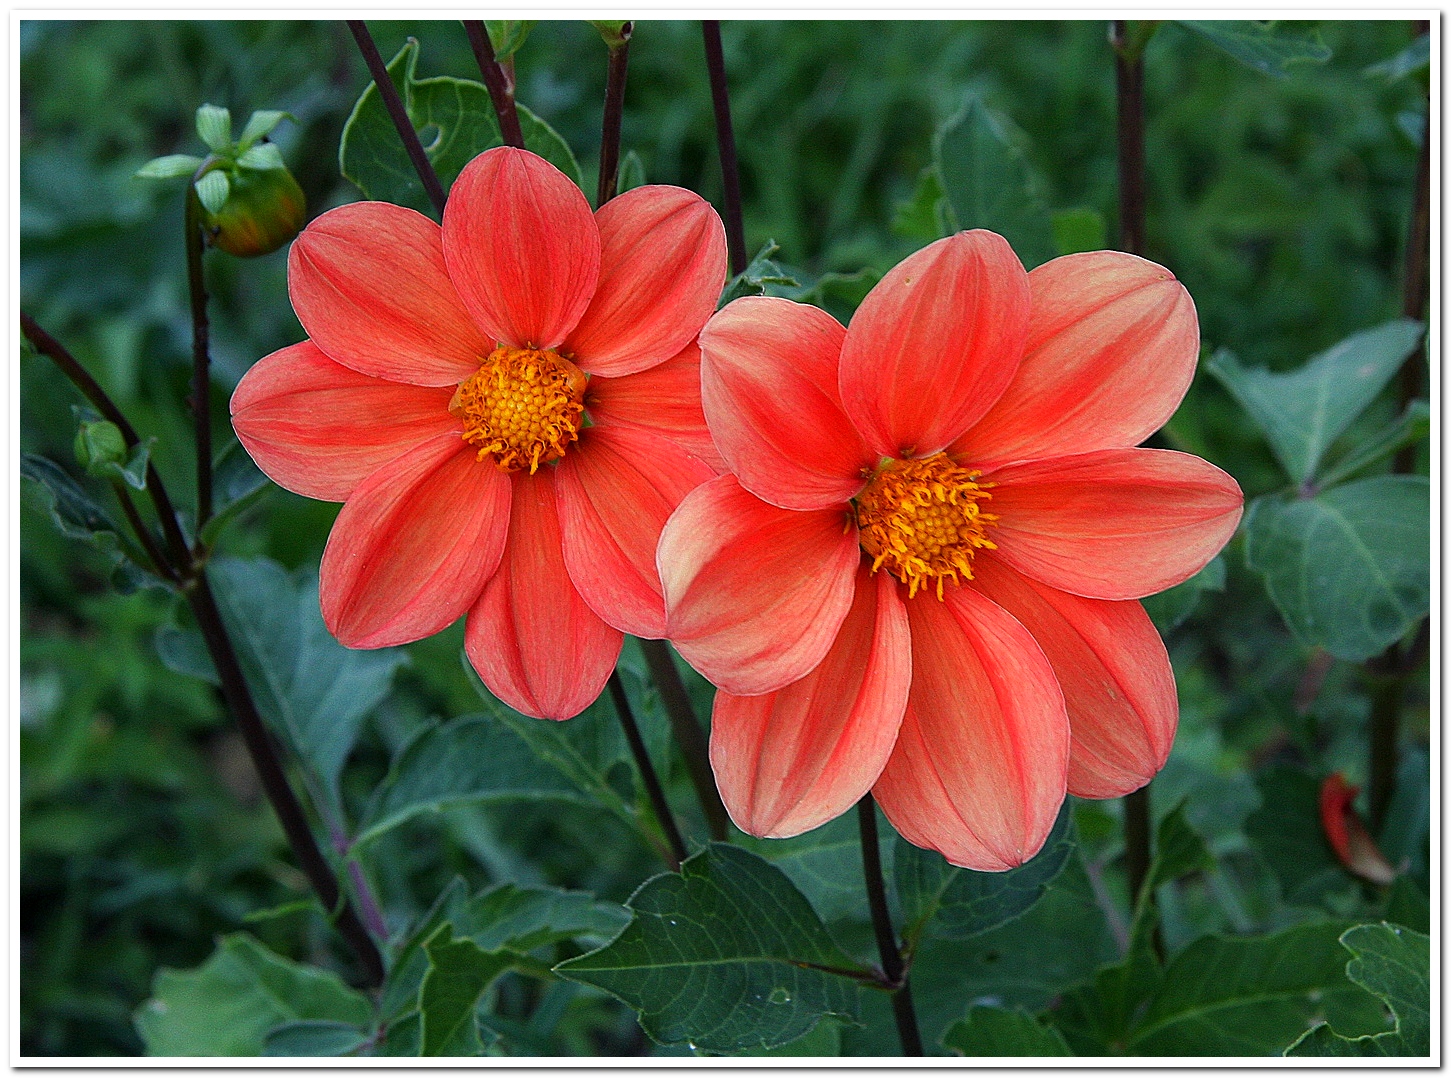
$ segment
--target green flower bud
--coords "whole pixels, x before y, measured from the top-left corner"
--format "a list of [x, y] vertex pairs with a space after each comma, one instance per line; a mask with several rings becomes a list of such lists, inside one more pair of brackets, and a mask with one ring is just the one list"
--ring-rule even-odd
[[109, 465], [124, 466], [128, 458], [128, 448], [120, 429], [112, 422], [99, 420], [80, 424], [74, 443], [74, 449], [77, 460], [90, 474], [98, 476], [107, 474]]
[[253, 257], [273, 252], [297, 235], [305, 221], [305, 198], [297, 182], [285, 167], [249, 168], [243, 167], [229, 173], [226, 200], [217, 211], [203, 208], [203, 220], [213, 245], [237, 257]]

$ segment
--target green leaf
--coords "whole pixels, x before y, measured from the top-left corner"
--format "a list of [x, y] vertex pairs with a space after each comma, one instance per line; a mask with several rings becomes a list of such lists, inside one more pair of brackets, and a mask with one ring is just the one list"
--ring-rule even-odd
[[1363, 925], [1347, 930], [1339, 940], [1354, 956], [1346, 968], [1348, 978], [1382, 999], [1395, 1018], [1403, 1054], [1417, 1056], [1430, 1055], [1430, 983], [1429, 936], [1404, 927], [1383, 922], [1378, 925]]
[[1197, 573], [1185, 581], [1160, 593], [1146, 597], [1141, 601], [1162, 636], [1167, 634], [1185, 622], [1197, 607], [1205, 592], [1223, 592], [1226, 579], [1226, 563], [1221, 553], [1216, 556]]
[[151, 160], [135, 173], [135, 177], [142, 178], [166, 180], [185, 177], [190, 178], [202, 164], [202, 159], [191, 155], [176, 154], [158, 157]]
[[1319, 782], [1306, 771], [1278, 764], [1256, 777], [1263, 804], [1245, 821], [1245, 833], [1279, 883], [1281, 895], [1291, 905], [1316, 905], [1332, 892], [1344, 890], [1350, 881], [1325, 837], [1319, 814]]
[[270, 142], [250, 147], [237, 159], [238, 167], [259, 171], [286, 169], [286, 164], [277, 146]]
[[633, 149], [626, 152], [620, 162], [617, 174], [617, 193], [622, 193], [647, 184], [646, 174], [642, 160], [637, 152]]
[[264, 1040], [263, 1055], [273, 1057], [329, 1057], [351, 1055], [367, 1044], [370, 1038], [368, 1031], [348, 1023], [325, 1020], [303, 1020], [285, 1023], [270, 1030]]
[[774, 240], [768, 240], [744, 270], [726, 283], [718, 304], [718, 309], [737, 298], [766, 294], [768, 285], [796, 287], [801, 283], [771, 259], [780, 249]]
[[1006, 122], [974, 95], [969, 95], [962, 109], [945, 123], [934, 136], [934, 158], [950, 215], [950, 230], [984, 228], [1005, 237], [1029, 270], [1056, 255], [1050, 218], [1039, 194], [1042, 185], [1020, 147], [1007, 135]]
[[523, 953], [568, 939], [593, 939], [603, 943], [617, 935], [629, 921], [629, 914], [616, 903], [599, 901], [590, 892], [548, 888], [523, 888], [511, 883], [504, 883], [484, 891], [470, 900], [455, 923], [455, 929], [462, 936], [466, 935], [486, 950], [506, 950]]
[[1343, 481], [1394, 454], [1404, 447], [1425, 440], [1430, 434], [1430, 418], [1428, 402], [1417, 399], [1411, 401], [1401, 415], [1394, 422], [1366, 441], [1352, 447], [1342, 458], [1327, 466], [1317, 480], [1317, 486], [1323, 489]]
[[1388, 82], [1394, 82], [1414, 72], [1429, 68], [1430, 60], [1430, 34], [1420, 34], [1408, 45], [1395, 55], [1383, 61], [1367, 66], [1362, 73], [1367, 76], [1384, 78]]
[[238, 149], [244, 153], [261, 139], [267, 136], [285, 119], [296, 120], [289, 112], [275, 110], [257, 110], [250, 116], [238, 141]]
[[960, 1055], [970, 1057], [1044, 1056], [1069, 1056], [1073, 1054], [1059, 1032], [1053, 1028], [1042, 1024], [1026, 1013], [993, 1007], [971, 1007], [966, 1016], [949, 1027], [942, 1040], [943, 1046]]
[[919, 175], [917, 184], [911, 197], [896, 206], [892, 223], [892, 229], [895, 234], [926, 244], [943, 237], [949, 231], [939, 227], [943, 217], [939, 213], [939, 205], [944, 199], [943, 186], [935, 164], [923, 169]]
[[[21, 453], [21, 476], [37, 484], [53, 521], [63, 536], [87, 542], [113, 561], [113, 586], [124, 593], [143, 585], [159, 584], [160, 580], [148, 570], [149, 561], [145, 553], [63, 468], [47, 458], [32, 453]], [[129, 581], [134, 586], [123, 589], [122, 585]], [[124, 576], [123, 567], [130, 565]]]
[[1307, 646], [1321, 646], [1339, 658], [1359, 662], [1379, 653], [1417, 624], [1429, 609], [1429, 481], [1422, 476], [1388, 475], [1359, 480], [1326, 490], [1307, 500], [1265, 496], [1253, 502], [1244, 525], [1246, 564], [1263, 577], [1271, 598], [1294, 635]]
[[275, 489], [239, 442], [234, 439], [217, 458], [213, 467], [213, 495], [218, 508], [200, 531], [200, 537], [204, 545], [210, 547], [231, 522]]
[[220, 170], [214, 170], [208, 172], [199, 178], [194, 185], [200, 201], [207, 211], [213, 214], [219, 214], [227, 202], [230, 192], [230, 183], [225, 172]]
[[583, 187], [582, 174], [574, 153], [563, 137], [548, 123], [522, 104], [515, 104], [526, 149], [539, 155], [556, 167], [578, 186]]
[[862, 973], [862, 968], [838, 948], [805, 898], [778, 868], [743, 850], [723, 844], [714, 844], [683, 862], [680, 875], [666, 874], [646, 882], [628, 902], [634, 921], [608, 946], [556, 966], [558, 975], [604, 989], [635, 1009], [646, 1032], [661, 1044], [687, 1043], [700, 1050], [741, 1054], [787, 1044], [806, 1033], [824, 1016], [855, 1019], [857, 990], [852, 981], [817, 967], [832, 967]]
[[474, 1018], [474, 1011], [484, 991], [513, 961], [507, 954], [486, 952], [470, 939], [453, 940], [451, 925], [443, 924], [423, 946], [430, 965], [420, 987], [421, 1038], [419, 1056], [476, 1056], [483, 1051]]
[[240, 933], [221, 938], [213, 955], [203, 965], [188, 971], [161, 969], [153, 980], [152, 997], [139, 1007], [133, 1020], [150, 1056], [253, 1056], [263, 1054], [267, 1032], [283, 1024], [304, 1020], [320, 1020], [364, 1027], [371, 1023], [371, 1007], [364, 996], [343, 984], [335, 974], [293, 962], [271, 952], [250, 936]]
[[979, 872], [953, 867], [938, 853], [918, 848], [900, 837], [895, 847], [893, 876], [903, 924], [901, 933], [910, 950], [926, 931], [943, 938], [963, 940], [987, 932], [1023, 914], [1041, 898], [1049, 884], [1059, 875], [1075, 848], [1071, 809], [1066, 802], [1042, 850], [1024, 865], [1006, 872]]
[[1319, 38], [1318, 32], [1308, 36], [1294, 36], [1278, 33], [1273, 22], [1261, 22], [1245, 20], [1226, 20], [1202, 21], [1180, 20], [1179, 24], [1201, 36], [1238, 61], [1264, 74], [1278, 78], [1286, 77], [1290, 67], [1296, 64], [1323, 63], [1330, 59], [1331, 51]]
[[536, 20], [485, 20], [485, 25], [496, 60], [501, 64], [509, 59], [521, 48], [535, 24]]
[[1211, 870], [1215, 865], [1214, 857], [1203, 840], [1189, 825], [1186, 815], [1186, 801], [1182, 801], [1160, 821], [1156, 831], [1153, 856], [1145, 881], [1137, 899], [1130, 931], [1130, 954], [1148, 951], [1158, 911], [1150, 898], [1159, 887], [1194, 872]]
[[[744, 835], [736, 842], [781, 869], [806, 897], [823, 921], [828, 923], [865, 918], [868, 914], [861, 873], [859, 828], [854, 813], [847, 813], [803, 834], [786, 839], [759, 839]], [[879, 821], [878, 832], [884, 856], [894, 852], [896, 833], [884, 819]]]
[[1351, 336], [1307, 361], [1300, 369], [1285, 373], [1274, 373], [1262, 368], [1244, 368], [1230, 351], [1220, 348], [1211, 358], [1205, 368], [1221, 382], [1266, 435], [1276, 456], [1296, 485], [1309, 483], [1330, 445], [1375, 398], [1420, 341], [1424, 325], [1409, 319], [1399, 319]]
[[1056, 253], [1061, 255], [1102, 250], [1108, 246], [1106, 221], [1100, 211], [1089, 208], [1071, 208], [1051, 213], [1051, 229]]
[[196, 110], [195, 125], [197, 133], [204, 143], [214, 152], [221, 152], [231, 148], [231, 115], [228, 109], [208, 104], [204, 104]]

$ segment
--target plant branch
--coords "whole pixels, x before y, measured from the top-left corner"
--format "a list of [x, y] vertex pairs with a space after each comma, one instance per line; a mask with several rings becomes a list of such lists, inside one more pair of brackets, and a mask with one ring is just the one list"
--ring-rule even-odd
[[1113, 22], [1112, 38], [1115, 54], [1117, 90], [1118, 191], [1120, 249], [1139, 255], [1144, 254], [1146, 227], [1146, 194], [1144, 140], [1144, 88], [1142, 52], [1130, 42], [1128, 24], [1121, 19]]
[[193, 334], [193, 364], [192, 405], [195, 421], [196, 466], [197, 474], [197, 536], [212, 514], [212, 441], [211, 436], [209, 330], [203, 261], [204, 240], [200, 201], [193, 183], [188, 183], [185, 204], [186, 255]]
[[1148, 876], [1152, 857], [1151, 848], [1151, 836], [1150, 785], [1146, 785], [1124, 797], [1125, 864], [1129, 887], [1129, 900], [1131, 906], [1138, 901]]
[[876, 813], [874, 800], [868, 792], [858, 803], [857, 808], [864, 880], [883, 971], [894, 988], [891, 994], [894, 1015], [904, 1056], [921, 1056], [925, 1054], [912, 1000], [908, 974], [892, 927], [887, 903], [876, 828]]
[[[1430, 228], [1429, 149], [1430, 135], [1428, 118], [1428, 129], [1423, 136], [1418, 158], [1416, 185], [1403, 262], [1403, 300], [1402, 313], [1408, 318], [1424, 320], [1429, 293], [1429, 238]], [[1421, 396], [1426, 374], [1424, 361], [1425, 347], [1423, 342], [1417, 345], [1400, 370], [1398, 386], [1401, 410], [1413, 400]], [[1414, 469], [1416, 450], [1415, 445], [1407, 445], [1396, 454], [1393, 470], [1399, 474], [1410, 474]]]
[[670, 870], [676, 873], [688, 853], [637, 725], [617, 669], [611, 673], [608, 683], [617, 714], [640, 773], [655, 814], [669, 845], [670, 856], [666, 859]]
[[161, 578], [175, 584], [181, 583], [179, 576], [156, 543], [149, 529], [141, 518], [129, 491], [123, 481], [113, 477], [111, 484], [124, 516], [152, 564], [153, 569]]
[[743, 272], [748, 264], [743, 223], [738, 163], [732, 125], [719, 21], [703, 20], [702, 25], [706, 58], [711, 88], [718, 145], [723, 177], [724, 218], [733, 275]]
[[602, 206], [615, 196], [617, 188], [620, 142], [628, 61], [629, 39], [633, 24], [627, 22], [622, 31], [623, 43], [609, 49], [608, 71], [603, 111], [601, 148], [596, 206]]
[[367, 27], [362, 20], [348, 20], [347, 24], [355, 40], [407, 153], [433, 206], [441, 216], [444, 210], [447, 197], [421, 143], [404, 104], [390, 76]]
[[640, 645], [656, 687], [670, 721], [674, 737], [680, 749], [705, 817], [710, 836], [717, 841], [728, 841], [729, 816], [718, 792], [710, 765], [708, 744], [678, 670], [664, 641], [641, 639]]
[[464, 20], [463, 24], [482, 76], [495, 110], [501, 134], [506, 145], [522, 149], [525, 145], [510, 81], [495, 56], [494, 50], [485, 25], [482, 20]]

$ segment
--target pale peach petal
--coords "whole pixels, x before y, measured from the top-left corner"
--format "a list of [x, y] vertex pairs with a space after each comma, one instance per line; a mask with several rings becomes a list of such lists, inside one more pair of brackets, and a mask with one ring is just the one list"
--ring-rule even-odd
[[943, 600], [921, 594], [908, 602], [913, 668], [911, 694], [895, 749], [873, 791], [885, 814], [908, 842], [939, 851], [953, 864], [981, 871], [1007, 870], [1024, 863], [1040, 850], [1055, 821], [1065, 795], [1069, 747], [1069, 726], [1062, 694], [1046, 657], [1025, 628], [1003, 609], [968, 587], [951, 587]]
[[1117, 798], [1140, 788], [1162, 768], [1170, 752], [1178, 718], [1178, 704], [1173, 673], [1164, 644], [1140, 602], [1081, 598], [1029, 579], [984, 551], [976, 559], [973, 585], [1022, 623], [1046, 654], [1064, 695], [1072, 736], [1067, 790], [1078, 797]]
[[561, 720], [575, 716], [598, 697], [614, 667], [622, 645], [622, 635], [602, 622], [577, 593], [565, 568], [552, 480], [547, 469], [531, 476], [521, 470], [512, 476], [513, 504], [505, 557], [469, 614], [464, 643], [470, 661], [490, 690], [513, 709], [537, 718]]
[[471, 606], [500, 562], [508, 526], [511, 499], [507, 477], [490, 462], [477, 462], [474, 451], [453, 432], [429, 438], [373, 473], [354, 490], [335, 522], [320, 564], [320, 599], [323, 616], [330, 631], [347, 647], [372, 648], [407, 643], [434, 634], [451, 624]]
[[499, 146], [478, 156], [463, 169], [452, 187], [443, 220], [443, 252], [448, 271], [462, 301], [481, 330], [497, 342], [517, 347], [556, 348], [575, 327], [594, 294], [600, 266], [600, 233], [583, 193], [558, 169], [530, 151]]
[[471, 321], [445, 269], [440, 227], [414, 210], [379, 202], [358, 202], [338, 207], [319, 216], [295, 239], [288, 256], [288, 288], [294, 311], [314, 344], [336, 361], [364, 374], [422, 386], [455, 385], [474, 372], [492, 347]]
[[874, 287], [853, 316], [841, 354], [839, 385], [844, 409], [871, 448], [884, 457], [922, 457], [941, 451], [987, 412], [1009, 384], [1020, 361], [1027, 332], [1030, 302], [1028, 280], [1020, 261], [1002, 237], [976, 229], [934, 242], [898, 264]]
[[1011, 384], [990, 411], [950, 447], [952, 455], [976, 466], [1137, 445], [1172, 416], [1192, 380], [1199, 349], [1198, 317], [1187, 291], [1165, 268], [1123, 252], [1101, 251], [1064, 256], [1029, 272], [1032, 300], [1026, 353]]
[[699, 345], [693, 340], [669, 360], [643, 371], [620, 378], [591, 377], [584, 402], [590, 419], [598, 425], [618, 425], [645, 428], [665, 435], [693, 455], [706, 462], [719, 474], [727, 470], [708, 429], [701, 404]]
[[906, 614], [894, 579], [883, 572], [873, 580], [864, 565], [858, 568], [854, 601], [825, 660], [804, 678], [776, 692], [752, 697], [717, 692], [711, 726], [710, 754], [719, 789], [733, 820], [742, 830], [759, 837], [789, 837], [811, 829], [849, 810], [872, 786], [889, 758], [906, 703], [911, 675], [910, 639]]
[[736, 300], [714, 315], [701, 334], [701, 388], [704, 413], [722, 456], [747, 490], [773, 504], [792, 509], [819, 509], [845, 502], [859, 492], [876, 461], [842, 409], [837, 386], [837, 368], [846, 331], [830, 314], [814, 307], [775, 297], [748, 297]]
[[851, 604], [860, 553], [855, 526], [849, 524], [847, 508], [799, 512], [771, 506], [743, 489], [733, 475], [724, 475], [699, 486], [683, 500], [663, 530], [657, 555], [667, 611], [667, 634], [684, 658], [717, 686], [742, 696], [774, 691], [806, 675], [824, 659]]
[[441, 433], [461, 430], [461, 424], [446, 411], [452, 389], [405, 385], [364, 375], [335, 362], [309, 341], [299, 342], [259, 359], [240, 381], [230, 401], [232, 423], [240, 441], [260, 467], [278, 485], [309, 498], [343, 502], [363, 479], [419, 442]]
[[1011, 464], [986, 474], [992, 496], [986, 507], [1000, 518], [987, 532], [1005, 562], [1034, 579], [1074, 594], [1103, 599], [1137, 599], [1178, 584], [1201, 569], [1231, 538], [1243, 512], [1243, 497], [1233, 477], [1196, 456], [1167, 450], [1118, 449]]
[[723, 225], [711, 205], [695, 193], [673, 186], [649, 185], [627, 191], [602, 206], [595, 214], [601, 241], [599, 280], [592, 300], [563, 348], [585, 372], [617, 377], [645, 370], [674, 356], [694, 338], [714, 310], [726, 277], [726, 243]]
[[593, 426], [581, 432], [579, 442], [560, 460], [554, 475], [565, 562], [577, 590], [596, 613], [614, 628], [642, 637], [659, 638], [665, 634], [664, 602], [655, 557], [663, 524], [688, 492], [716, 475], [713, 469], [663, 436], [647, 430], [624, 427]]

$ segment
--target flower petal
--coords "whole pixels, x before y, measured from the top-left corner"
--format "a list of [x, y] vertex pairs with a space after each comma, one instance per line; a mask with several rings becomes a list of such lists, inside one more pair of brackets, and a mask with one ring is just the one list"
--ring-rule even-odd
[[906, 612], [893, 577], [882, 572], [873, 580], [864, 563], [858, 568], [854, 601], [826, 658], [804, 678], [776, 692], [757, 696], [716, 695], [711, 728], [710, 754], [719, 789], [731, 817], [742, 830], [759, 837], [789, 837], [814, 828], [848, 810], [873, 786], [891, 753], [906, 704], [911, 675], [910, 640]]
[[677, 354], [665, 362], [643, 371], [620, 378], [591, 377], [584, 401], [590, 418], [597, 425], [620, 425], [645, 428], [664, 434], [719, 473], [727, 470], [706, 424], [700, 397], [700, 351], [697, 342], [691, 341]]
[[973, 585], [1024, 625], [1044, 652], [1063, 691], [1071, 730], [1068, 791], [1078, 797], [1106, 798], [1123, 796], [1143, 786], [1162, 768], [1170, 752], [1178, 720], [1178, 704], [1173, 672], [1162, 639], [1140, 603], [1082, 598], [1031, 580], [984, 551], [976, 561]]
[[1019, 260], [1002, 236], [976, 229], [934, 242], [898, 264], [871, 290], [852, 319], [841, 356], [839, 385], [844, 408], [873, 451], [892, 457], [927, 456], [943, 449], [986, 413], [1008, 385], [1018, 365], [1026, 337], [1030, 305], [1028, 279]]
[[1047, 659], [1026, 629], [1009, 614], [969, 587], [952, 587], [942, 601], [923, 595], [908, 602], [913, 667], [911, 693], [896, 747], [873, 792], [891, 822], [910, 843], [940, 851], [953, 864], [980, 871], [1001, 871], [1023, 864], [1040, 850], [1056, 819], [1065, 794], [1069, 749], [1069, 727], [1062, 694]]
[[665, 607], [655, 557], [662, 526], [684, 496], [717, 473], [664, 436], [643, 429], [595, 426], [581, 431], [579, 443], [562, 458], [554, 473], [565, 562], [577, 590], [594, 611], [611, 626], [637, 636], [657, 639], [665, 635]]
[[837, 368], [846, 331], [830, 314], [815, 307], [775, 297], [745, 297], [732, 302], [710, 319], [700, 336], [702, 401], [705, 415], [722, 456], [747, 490], [773, 504], [792, 509], [818, 509], [843, 503], [859, 492], [876, 461], [842, 409], [837, 387]]
[[1074, 594], [1103, 599], [1141, 598], [1182, 582], [1203, 567], [1231, 538], [1243, 512], [1243, 497], [1233, 477], [1196, 456], [1172, 451], [1148, 449], [1115, 449], [1008, 465], [986, 474], [993, 487], [988, 508], [998, 516], [997, 526], [987, 529], [1002, 559], [1027, 576]]
[[492, 347], [472, 322], [445, 268], [440, 226], [413, 210], [378, 201], [342, 205], [319, 216], [295, 239], [288, 256], [288, 288], [293, 308], [313, 343], [333, 359], [364, 374], [417, 385], [433, 386], [454, 385], [473, 373]]
[[724, 475], [699, 486], [686, 497], [664, 527], [657, 555], [667, 610], [667, 636], [690, 663], [717, 686], [740, 696], [771, 692], [805, 676], [823, 660], [851, 604], [859, 552], [855, 526], [844, 527], [847, 508], [798, 512], [771, 506], [743, 489], [733, 475]]
[[447, 627], [471, 606], [499, 564], [508, 528], [510, 497], [507, 477], [490, 463], [477, 461], [473, 450], [452, 432], [428, 439], [376, 471], [357, 487], [337, 517], [324, 552], [320, 572], [320, 603], [328, 629], [347, 647], [370, 648], [401, 644], [424, 638]]
[[950, 448], [954, 456], [976, 465], [1134, 446], [1163, 425], [1175, 411], [1192, 381], [1200, 344], [1195, 307], [1185, 288], [1166, 269], [1136, 256], [1112, 251], [1065, 255], [1029, 272], [1032, 302], [1025, 355], [1014, 379], [990, 411]]
[[547, 470], [533, 476], [521, 472], [513, 474], [513, 503], [506, 556], [468, 615], [464, 647], [473, 666], [493, 693], [515, 710], [534, 717], [559, 720], [575, 716], [598, 697], [616, 663], [624, 637], [601, 621], [584, 602], [572, 584], [564, 563], [553, 482]]
[[519, 347], [555, 348], [579, 322], [595, 290], [600, 264], [600, 235], [584, 194], [561, 172], [538, 155], [509, 146], [486, 151], [465, 166], [452, 187], [443, 220], [443, 252], [450, 276], [463, 303], [481, 329], [498, 342]]
[[673, 186], [649, 185], [627, 191], [602, 206], [595, 215], [601, 241], [599, 280], [592, 300], [563, 347], [586, 372], [616, 377], [647, 369], [677, 354], [700, 330], [715, 309], [726, 275], [726, 240], [722, 222], [711, 205], [695, 193]]
[[335, 362], [308, 340], [264, 356], [244, 375], [233, 394], [230, 406], [234, 430], [250, 455], [275, 483], [304, 497], [343, 502], [364, 478], [414, 445], [436, 434], [460, 430], [460, 423], [447, 412], [451, 389], [405, 385], [364, 375]]

